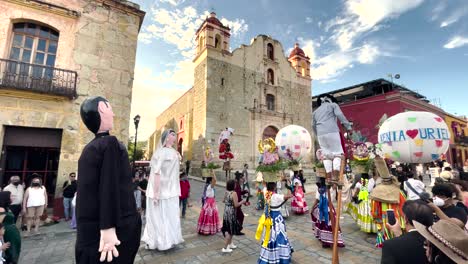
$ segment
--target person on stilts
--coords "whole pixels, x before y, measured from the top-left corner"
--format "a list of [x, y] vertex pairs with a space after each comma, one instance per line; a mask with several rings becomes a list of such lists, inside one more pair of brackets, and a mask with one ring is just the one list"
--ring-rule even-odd
[[324, 157], [323, 163], [325, 168], [326, 174], [325, 183], [327, 187], [328, 205], [330, 213], [334, 211], [330, 189], [333, 186], [338, 189], [338, 207], [336, 213], [336, 217], [331, 217], [333, 236], [333, 254], [332, 263], [338, 263], [338, 251], [337, 253], [339, 223], [341, 208], [341, 190], [343, 186], [343, 181], [342, 176], [344, 168], [344, 153], [341, 141], [340, 130], [337, 123], [337, 118], [349, 132], [352, 125], [346, 118], [338, 105], [336, 99], [331, 95], [325, 94], [318, 97], [318, 107], [313, 114], [313, 129], [323, 153]]

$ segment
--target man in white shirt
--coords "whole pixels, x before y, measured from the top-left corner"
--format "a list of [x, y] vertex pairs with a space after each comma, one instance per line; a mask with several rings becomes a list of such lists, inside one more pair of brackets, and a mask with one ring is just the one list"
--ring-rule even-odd
[[[414, 179], [414, 174], [412, 173], [408, 173], [407, 175], [408, 179], [404, 184], [404, 189], [407, 194], [407, 200], [416, 200], [420, 199], [419, 195], [417, 194], [420, 194], [425, 191], [425, 187], [424, 183], [418, 180]], [[408, 185], [409, 183], [411, 186], [417, 193], [414, 192]]]
[[10, 184], [5, 187], [3, 191], [8, 191], [12, 194], [11, 195], [12, 202], [9, 208], [11, 208], [10, 209], [14, 215], [14, 220], [16, 223], [19, 213], [20, 213], [22, 209], [22, 205], [24, 194], [24, 188], [21, 184], [20, 177], [15, 175], [10, 178]]

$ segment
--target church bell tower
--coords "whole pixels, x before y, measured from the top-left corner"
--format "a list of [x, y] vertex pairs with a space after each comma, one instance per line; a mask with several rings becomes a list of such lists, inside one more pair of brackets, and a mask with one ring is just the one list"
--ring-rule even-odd
[[230, 42], [230, 27], [223, 25], [217, 17], [215, 12], [211, 12], [209, 16], [205, 20], [197, 31], [196, 34], [196, 41], [197, 45], [196, 52], [196, 57], [201, 54], [204, 50], [208, 48], [211, 50], [222, 52], [229, 52]]

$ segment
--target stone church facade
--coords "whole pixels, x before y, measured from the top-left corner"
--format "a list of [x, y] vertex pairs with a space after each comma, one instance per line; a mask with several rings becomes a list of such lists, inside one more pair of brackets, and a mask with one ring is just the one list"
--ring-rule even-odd
[[95, 136], [82, 124], [80, 116], [80, 105], [87, 97], [100, 95], [105, 97], [111, 102], [115, 116], [113, 134], [126, 143], [128, 138], [128, 129], [136, 51], [138, 34], [145, 14], [136, 4], [123, 0], [2, 0], [0, 5], [0, 185], [5, 186], [12, 175], [19, 175], [28, 186], [34, 172], [40, 175], [49, 195], [49, 206], [54, 206], [54, 214], [59, 215], [63, 212], [61, 200], [63, 182], [68, 179], [68, 173], [77, 171], [77, 164], [82, 148]]
[[229, 51], [230, 29], [223, 25], [213, 12], [202, 24], [196, 34], [196, 55], [194, 59], [194, 85], [155, 120], [157, 129], [150, 139], [150, 155], [164, 129], [173, 128], [178, 132], [178, 149], [186, 160], [192, 160], [192, 167], [197, 168], [203, 159], [203, 150], [205, 146], [211, 146], [217, 161], [219, 133], [226, 127], [234, 128], [235, 132], [230, 141], [232, 150], [235, 157], [231, 162], [233, 169], [240, 169], [245, 162], [252, 168], [257, 165], [258, 155], [257, 144], [260, 139], [275, 136], [279, 129], [290, 124], [300, 125], [311, 131], [311, 91], [310, 60], [296, 43], [289, 57], [285, 57], [281, 43], [268, 36], [260, 35], [254, 38], [249, 45], [243, 45], [231, 52]]

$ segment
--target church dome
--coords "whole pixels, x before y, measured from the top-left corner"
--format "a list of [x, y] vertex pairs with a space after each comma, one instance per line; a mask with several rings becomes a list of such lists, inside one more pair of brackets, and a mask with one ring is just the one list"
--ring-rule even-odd
[[211, 12], [209, 17], [205, 20], [207, 22], [218, 26], [226, 29], [229, 29], [229, 27], [223, 25], [220, 21], [216, 16], [216, 13], [215, 12]]
[[205, 24], [209, 24], [218, 26], [222, 28], [223, 29], [230, 31], [230, 29], [228, 26], [224, 26], [220, 20], [216, 17], [216, 13], [215, 12], [211, 12], [210, 14], [200, 26], [196, 32], [197, 33], [202, 29]]
[[305, 54], [303, 50], [300, 48], [298, 43], [295, 43], [295, 47], [294, 48], [291, 52], [289, 56], [289, 58], [291, 58], [297, 55], [303, 57], [308, 58]]

